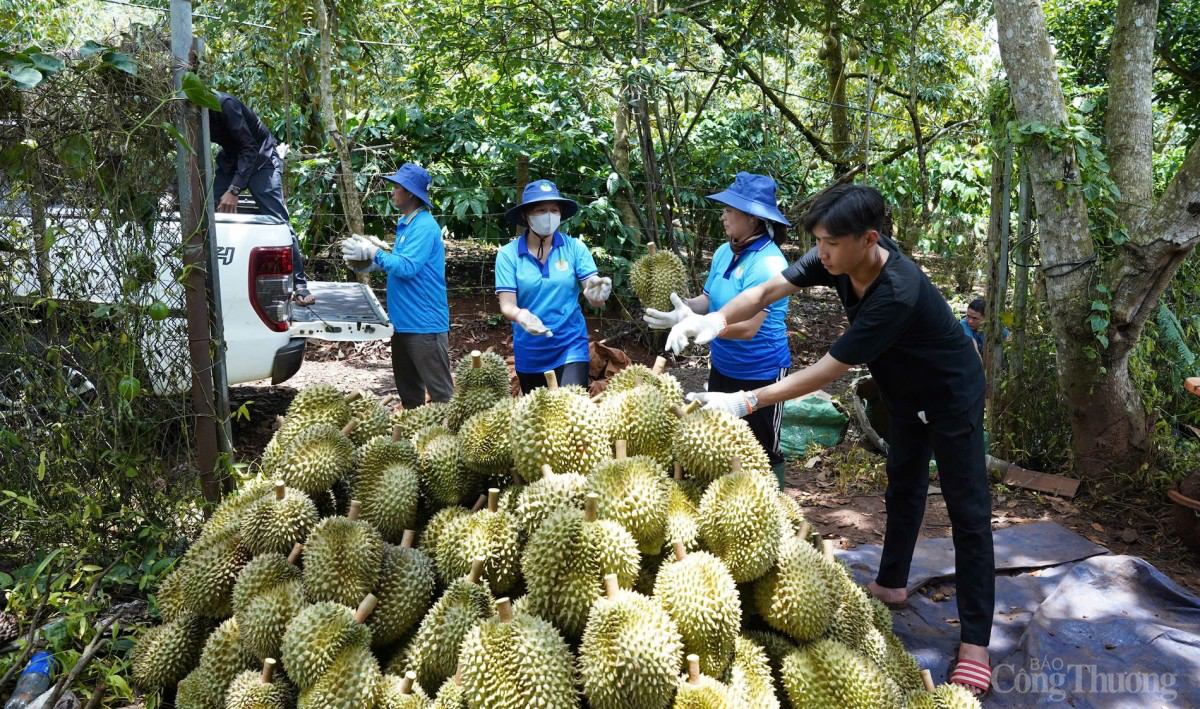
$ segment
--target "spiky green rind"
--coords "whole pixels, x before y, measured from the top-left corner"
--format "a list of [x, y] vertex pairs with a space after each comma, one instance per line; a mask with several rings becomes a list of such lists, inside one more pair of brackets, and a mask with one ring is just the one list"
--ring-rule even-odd
[[582, 688], [591, 709], [657, 709], [668, 705], [675, 691], [678, 671], [683, 661], [683, 644], [675, 623], [657, 601], [634, 592], [621, 592], [615, 599], [601, 598], [595, 601], [590, 612], [579, 651], [579, 664]]
[[401, 437], [410, 438], [419, 431], [430, 426], [442, 424], [447, 416], [448, 404], [443, 402], [432, 402], [413, 409], [403, 409], [393, 412], [391, 422], [393, 426], [397, 425], [401, 426]]
[[385, 550], [375, 594], [379, 602], [367, 622], [372, 629], [373, 647], [381, 648], [400, 639], [419, 622], [431, 602], [436, 579], [433, 561], [421, 550], [388, 545]]
[[484, 575], [494, 593], [504, 594], [514, 587], [518, 580], [521, 547], [517, 523], [511, 515], [505, 512], [483, 509], [471, 515], [455, 519], [446, 527], [439, 540], [436, 556], [436, 566], [441, 579], [448, 581], [465, 575], [470, 571], [473, 559], [477, 557], [485, 558]]
[[376, 485], [384, 470], [396, 464], [406, 465], [415, 469], [418, 464], [418, 455], [411, 441], [406, 437], [394, 442], [390, 437], [376, 436], [357, 448], [355, 456], [356, 461], [354, 473], [346, 478], [349, 483], [350, 493], [357, 499], [361, 499], [361, 495]]
[[833, 639], [822, 639], [795, 650], [784, 659], [782, 671], [784, 687], [794, 709], [827, 709], [831, 707], [886, 709], [898, 707], [901, 701], [899, 689], [874, 664], [852, 649]]
[[459, 430], [462, 463], [472, 470], [493, 480], [507, 476], [514, 465], [509, 438], [512, 412], [518, 400], [503, 398], [490, 408], [467, 419]]
[[582, 510], [587, 492], [588, 480], [584, 475], [576, 473], [555, 473], [542, 478], [526, 486], [520, 495], [515, 514], [523, 534], [527, 539], [548, 516], [557, 509], [566, 508]]
[[331, 667], [347, 648], [358, 647], [366, 649], [370, 641], [370, 631], [367, 626], [356, 623], [352, 609], [338, 603], [324, 601], [308, 606], [295, 616], [285, 631], [281, 647], [281, 659], [289, 678], [302, 690], [311, 687]]
[[357, 420], [358, 424], [349, 436], [355, 446], [362, 446], [374, 437], [391, 435], [391, 413], [378, 398], [368, 393], [363, 392], [361, 397], [350, 403], [351, 417]]
[[745, 630], [741, 636], [759, 645], [765, 651], [774, 682], [776, 687], [782, 687], [782, 677], [781, 673], [783, 660], [788, 654], [796, 649], [796, 645], [786, 637], [773, 631], [757, 630]]
[[272, 485], [264, 481], [255, 481], [243, 486], [236, 494], [226, 497], [215, 510], [204, 527], [196, 544], [199, 545], [218, 538], [224, 539], [231, 533], [239, 533], [241, 525], [243, 513], [257, 502], [273, 492]]
[[319, 424], [306, 428], [294, 437], [281, 454], [273, 473], [285, 482], [288, 487], [296, 488], [311, 496], [316, 495], [330, 489], [336, 482], [353, 471], [355, 449], [353, 443], [338, 429], [326, 424]]
[[725, 562], [734, 578], [739, 583], [751, 581], [765, 574], [775, 562], [780, 541], [780, 532], [775, 484], [773, 479], [751, 471], [744, 470], [721, 477], [709, 486], [701, 500], [699, 512], [699, 531], [705, 547]]
[[279, 656], [280, 646], [285, 629], [293, 617], [307, 605], [300, 570], [280, 554], [265, 554], [252, 559], [238, 576], [233, 595], [233, 608], [240, 630], [240, 640], [244, 649], [259, 660]]
[[640, 257], [631, 265], [629, 274], [631, 287], [644, 307], [665, 311], [670, 311], [674, 309], [670, 296], [673, 292], [681, 298], [685, 296], [687, 287], [685, 266], [678, 256], [667, 250], [659, 250], [652, 254], [648, 253]]
[[456, 364], [455, 377], [455, 384], [456, 390], [467, 389], [481, 389], [490, 391], [497, 398], [503, 398], [511, 395], [511, 387], [508, 366], [503, 357], [493, 352], [484, 352], [481, 356], [481, 364], [480, 368], [475, 368], [470, 355], [462, 357]]
[[427, 522], [418, 539], [418, 547], [423, 551], [436, 563], [437, 550], [440, 539], [447, 527], [458, 518], [470, 515], [471, 511], [465, 507], [457, 506], [450, 506], [437, 511]]
[[676, 541], [682, 543], [687, 551], [694, 551], [700, 548], [699, 521], [699, 512], [697, 504], [687, 494], [684, 489], [677, 481], [672, 480], [668, 482], [670, 488], [669, 493], [663, 545], [663, 551], [671, 549]]
[[256, 667], [258, 660], [243, 649], [240, 639], [239, 627], [235, 619], [231, 618], [220, 624], [207, 638], [197, 667], [183, 682], [176, 700], [177, 707], [191, 709], [225, 709], [227, 688], [238, 673]]
[[686, 676], [679, 678], [675, 699], [672, 705], [673, 709], [742, 709], [742, 705], [737, 703], [737, 699], [727, 686], [702, 673], [698, 683], [694, 685], [689, 683]]
[[741, 629], [741, 608], [737, 587], [725, 564], [718, 558], [706, 552], [694, 552], [681, 561], [668, 559], [661, 565], [654, 587], [654, 597], [675, 621], [682, 636], [686, 653], [699, 655], [702, 673], [712, 676], [722, 676], [732, 659], [736, 640]]
[[397, 669], [416, 671], [418, 681], [424, 686], [436, 686], [456, 671], [459, 652], [463, 637], [480, 621], [491, 617], [494, 613], [493, 598], [485, 582], [473, 584], [466, 578], [461, 578], [452, 583], [424, 617], [415, 635], [405, 651], [405, 666]]
[[241, 537], [248, 551], [254, 555], [273, 553], [287, 554], [296, 543], [305, 540], [319, 519], [317, 507], [306, 494], [296, 489], [287, 489], [282, 500], [277, 500], [274, 495], [265, 496], [249, 507], [242, 515]]
[[222, 621], [232, 614], [231, 602], [232, 592], [238, 573], [250, 558], [250, 554], [242, 544], [234, 528], [227, 528], [223, 537], [203, 539], [191, 547], [180, 562], [178, 572], [182, 576], [181, 591], [184, 604], [189, 612]]
[[707, 484], [732, 471], [731, 461], [734, 456], [740, 457], [743, 470], [770, 476], [769, 462], [764, 450], [745, 421], [723, 411], [709, 408], [702, 408], [684, 417], [677, 426], [674, 447], [675, 459], [680, 462], [689, 475], [703, 484]]
[[518, 400], [513, 412], [510, 429], [510, 440], [515, 467], [525, 480], [531, 482], [542, 478], [542, 464], [548, 464], [553, 471], [561, 473], [585, 473], [610, 456], [611, 444], [607, 429], [599, 408], [591, 402], [582, 387], [569, 386], [556, 389], [539, 388]]
[[646, 455], [654, 458], [660, 466], [669, 467], [673, 461], [672, 446], [679, 420], [671, 410], [680, 404], [668, 393], [653, 385], [646, 385], [615, 393], [607, 393], [601, 405], [601, 410], [609, 429], [612, 440], [626, 440], [628, 456]]
[[904, 699], [903, 709], [940, 709], [937, 704], [932, 693], [922, 690], [908, 694]]
[[[476, 474], [460, 462], [458, 438], [451, 433], [443, 433], [421, 441], [417, 446], [419, 453], [419, 466], [422, 494], [431, 507], [438, 508], [464, 503], [475, 491]], [[418, 434], [413, 441], [421, 438], [422, 434]], [[437, 431], [436, 427], [428, 431]]]
[[559, 509], [551, 514], [530, 537], [521, 560], [528, 592], [523, 601], [528, 611], [551, 622], [573, 641], [581, 637], [592, 603], [603, 594], [603, 576], [612, 573], [617, 574], [620, 586], [629, 588], [637, 576], [640, 558], [634, 539], [622, 526], [607, 520], [585, 522], [583, 512], [572, 509]]
[[891, 610], [884, 604], [872, 595], [868, 593], [868, 600], [872, 613], [872, 623], [880, 632], [886, 635], [893, 633], [893, 623]]
[[377, 693], [377, 709], [428, 709], [431, 701], [419, 684], [414, 683], [409, 693], [401, 693], [402, 678], [393, 674], [384, 674], [381, 679]]
[[650, 456], [635, 456], [621, 460], [607, 460], [596, 466], [588, 477], [588, 491], [599, 495], [598, 512], [601, 518], [610, 519], [620, 524], [633, 535], [641, 552], [647, 554], [656, 554], [663, 548], [671, 486], [664, 469]]
[[381, 673], [378, 662], [367, 646], [356, 644], [345, 648], [315, 682], [301, 691], [297, 704], [297, 709], [369, 709], [375, 706]]
[[262, 683], [260, 671], [248, 670], [237, 675], [230, 684], [227, 694], [226, 709], [288, 709], [295, 705], [297, 690], [282, 672], [276, 672], [271, 683]]
[[183, 576], [177, 567], [160, 581], [155, 599], [162, 622], [170, 622], [186, 612], [186, 604], [183, 594]]
[[827, 632], [828, 636], [839, 641], [849, 647], [864, 652], [870, 647], [872, 636], [878, 633], [874, 625], [874, 612], [870, 603], [871, 594], [862, 586], [853, 581], [848, 570], [841, 564], [836, 562], [830, 566], [834, 570], [838, 597], [841, 601]]
[[447, 426], [451, 432], [458, 432], [465, 422], [475, 415], [488, 410], [499, 401], [509, 398], [507, 393], [500, 395], [489, 389], [457, 388], [449, 403], [447, 415]]
[[131, 677], [135, 686], [148, 690], [164, 687], [173, 687], [197, 666], [199, 661], [208, 631], [211, 626], [209, 621], [193, 614], [182, 614], [173, 621], [152, 628], [142, 635], [134, 647], [131, 659]]
[[351, 406], [345, 402], [345, 396], [335, 387], [327, 383], [314, 383], [299, 391], [290, 404], [286, 413], [286, 421], [306, 422], [307, 426], [316, 423], [326, 423], [340, 427], [346, 424], [351, 414]]
[[655, 375], [650, 368], [639, 364], [633, 364], [620, 371], [611, 378], [605, 390], [605, 397], [631, 390], [644, 384], [654, 387], [664, 394], [668, 402], [674, 405], [681, 405], [683, 401], [683, 391], [682, 386], [675, 377], [666, 373]]
[[776, 569], [757, 582], [753, 591], [754, 604], [759, 614], [772, 627], [802, 643], [815, 640], [827, 631], [840, 606], [841, 590], [834, 570], [810, 544], [792, 536], [781, 545]]
[[766, 651], [752, 640], [742, 636], [735, 641], [735, 651], [729, 671], [728, 685], [731, 693], [737, 700], [740, 706], [764, 709], [780, 709], [780, 703], [773, 685], [771, 669]]
[[225, 709], [226, 704], [223, 700], [218, 703], [218, 695], [223, 694], [223, 687], [202, 668], [197, 667], [178, 683], [175, 699], [175, 706], [181, 709]]
[[903, 646], [899, 639], [892, 632], [882, 633], [886, 649], [884, 662], [881, 666], [887, 675], [905, 692], [912, 692], [922, 688], [921, 667], [917, 661]]
[[933, 693], [933, 698], [937, 709], [980, 709], [981, 703], [966, 688], [960, 685], [947, 683], [938, 686]]
[[454, 678], [449, 678], [440, 688], [430, 709], [469, 709], [466, 695], [465, 688], [455, 683]]
[[334, 601], [346, 606], [356, 607], [363, 598], [375, 588], [382, 559], [384, 542], [378, 532], [367, 522], [339, 517], [332, 517], [321, 521], [309, 537], [304, 550], [304, 582], [306, 594], [310, 601]]
[[360, 486], [360, 518], [373, 525], [385, 540], [393, 543], [400, 541], [404, 531], [415, 527], [417, 522], [420, 496], [420, 477], [415, 468], [399, 463], [384, 468], [370, 486]]
[[806, 521], [801, 507], [797, 501], [785, 492], [780, 491], [776, 494], [779, 506], [781, 530], [781, 536], [785, 538], [793, 536], [799, 532], [802, 524]]
[[539, 617], [520, 613], [504, 624], [495, 617], [476, 625], [463, 640], [460, 657], [463, 685], [469, 706], [479, 709], [523, 709], [530, 707], [549, 709], [573, 709], [579, 705], [575, 684], [575, 669], [572, 655], [565, 641], [554, 626]]

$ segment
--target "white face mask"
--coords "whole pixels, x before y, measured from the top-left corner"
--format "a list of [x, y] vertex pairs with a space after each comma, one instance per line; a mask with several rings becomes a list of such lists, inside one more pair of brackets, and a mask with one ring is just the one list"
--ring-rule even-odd
[[537, 234], [543, 236], [551, 236], [561, 223], [560, 215], [553, 212], [546, 212], [528, 217], [527, 220], [532, 231]]

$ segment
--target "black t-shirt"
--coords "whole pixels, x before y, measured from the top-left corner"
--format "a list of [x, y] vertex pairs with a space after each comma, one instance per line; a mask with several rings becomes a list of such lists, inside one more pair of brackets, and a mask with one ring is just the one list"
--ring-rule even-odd
[[221, 146], [221, 150], [216, 159], [216, 166], [218, 171], [232, 176], [231, 184], [244, 188], [248, 186], [250, 178], [255, 172], [274, 164], [276, 142], [273, 136], [256, 114], [235, 97], [223, 92], [217, 92], [222, 112], [209, 112], [211, 141]]
[[960, 413], [973, 404], [984, 391], [984, 376], [980, 357], [947, 303], [923, 271], [888, 238], [880, 236], [880, 243], [890, 254], [879, 276], [866, 290], [861, 300], [855, 293], [848, 275], [833, 276], [822, 266], [815, 247], [782, 272], [785, 278], [797, 287], [824, 285], [835, 289], [843, 305], [851, 327], [830, 346], [830, 355], [843, 364], [868, 366], [892, 415], [914, 416], [924, 411], [926, 419]]

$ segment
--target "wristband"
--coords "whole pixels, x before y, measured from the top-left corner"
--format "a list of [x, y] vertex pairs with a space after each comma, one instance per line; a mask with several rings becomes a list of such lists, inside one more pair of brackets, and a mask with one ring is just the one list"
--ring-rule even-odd
[[751, 401], [749, 394], [743, 392], [743, 396], [745, 403], [747, 407], [747, 415], [748, 415], [754, 412], [754, 407]]

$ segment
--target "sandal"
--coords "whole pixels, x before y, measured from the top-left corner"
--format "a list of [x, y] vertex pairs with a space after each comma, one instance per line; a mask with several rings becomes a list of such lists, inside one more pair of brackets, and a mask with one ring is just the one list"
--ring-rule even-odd
[[978, 694], [972, 693], [977, 700], [981, 701], [990, 693], [992, 670], [989, 665], [972, 660], [962, 658], [958, 658], [950, 662], [948, 683], [960, 685], [969, 690], [979, 690]]
[[293, 291], [293, 299], [296, 304], [303, 306], [311, 305], [316, 299], [307, 288], [299, 288]]

